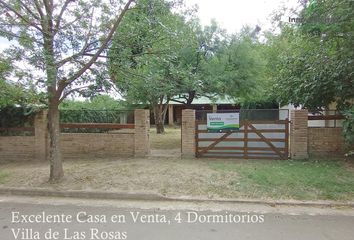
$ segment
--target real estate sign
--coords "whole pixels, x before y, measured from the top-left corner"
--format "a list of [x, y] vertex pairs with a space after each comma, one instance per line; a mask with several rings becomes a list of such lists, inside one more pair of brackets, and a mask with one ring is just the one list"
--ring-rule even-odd
[[217, 132], [228, 131], [239, 130], [239, 113], [208, 113], [207, 116], [207, 130], [210, 131]]

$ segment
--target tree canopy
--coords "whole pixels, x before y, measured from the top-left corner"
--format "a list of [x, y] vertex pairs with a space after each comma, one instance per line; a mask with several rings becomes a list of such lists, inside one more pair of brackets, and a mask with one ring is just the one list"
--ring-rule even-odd
[[206, 79], [206, 84], [210, 85], [208, 89], [210, 93], [218, 93], [221, 95], [227, 95], [237, 99], [240, 103], [250, 98], [256, 98], [264, 95], [264, 82], [266, 81], [265, 74], [265, 63], [262, 57], [262, 44], [252, 35], [253, 31], [248, 27], [243, 29], [240, 33], [234, 34], [230, 36], [221, 44], [219, 48], [207, 62], [204, 67], [204, 74], [203, 78]]
[[276, 96], [281, 103], [292, 103], [296, 105], [301, 105], [310, 109], [321, 109], [325, 108], [332, 102], [336, 102], [340, 110], [351, 105], [354, 97], [354, 66], [353, 62], [354, 56], [354, 9], [353, 4], [348, 1], [341, 0], [339, 1], [318, 1], [305, 7], [300, 14], [303, 20], [300, 25], [290, 26], [283, 27], [282, 32], [279, 36], [273, 38], [271, 42], [271, 47], [281, 49], [278, 53], [274, 73], [275, 83], [274, 92]]
[[239, 99], [249, 97], [262, 90], [256, 86], [263, 80], [264, 64], [261, 59], [259, 51], [261, 45], [255, 37], [255, 32], [246, 27], [242, 33], [231, 36], [219, 27], [215, 21], [209, 26], [202, 28], [190, 10], [187, 15], [177, 10], [179, 2], [170, 2], [163, 0], [142, 0], [137, 3], [137, 7], [126, 15], [121, 27], [115, 36], [109, 52], [109, 64], [111, 76], [120, 92], [130, 102], [150, 104], [154, 110], [155, 124], [160, 125], [162, 131], [168, 102], [178, 101], [187, 105], [191, 104], [194, 98], [200, 96], [218, 97], [227, 95]]
[[142, 0], [137, 3], [137, 7], [132, 11], [128, 13], [114, 39], [109, 53], [110, 69], [111, 76], [115, 82], [120, 93], [129, 101], [135, 103], [140, 103], [149, 104], [155, 109], [155, 121], [161, 128], [162, 133], [164, 118], [167, 108], [167, 104], [172, 97], [177, 95], [189, 88], [196, 87], [196, 75], [194, 66], [191, 63], [191, 59], [195, 56], [198, 49], [198, 43], [193, 31], [192, 23], [188, 24], [186, 19], [181, 15], [171, 11], [179, 3], [160, 0]]
[[12, 65], [10, 61], [4, 58], [0, 57], [0, 108], [8, 107], [18, 105], [24, 106], [32, 104], [40, 104], [43, 96], [37, 93], [33, 85], [29, 85], [25, 86], [18, 82], [14, 82], [9, 80], [9, 78], [14, 71], [14, 67]]

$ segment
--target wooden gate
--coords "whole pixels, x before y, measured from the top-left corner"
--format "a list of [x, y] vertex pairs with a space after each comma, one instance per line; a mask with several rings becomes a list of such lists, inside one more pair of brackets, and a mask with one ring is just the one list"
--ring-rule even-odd
[[286, 120], [257, 121], [245, 120], [240, 122], [240, 131], [216, 132], [208, 132], [207, 127], [207, 123], [204, 121], [196, 121], [196, 157], [229, 158], [254, 159], [288, 159], [289, 154], [288, 149], [289, 139], [289, 122], [287, 118]]

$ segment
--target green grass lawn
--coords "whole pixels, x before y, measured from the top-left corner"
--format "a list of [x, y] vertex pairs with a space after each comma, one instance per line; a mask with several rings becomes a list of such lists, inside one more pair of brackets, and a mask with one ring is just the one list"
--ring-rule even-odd
[[7, 173], [0, 171], [0, 184], [3, 183], [8, 175]]
[[262, 161], [238, 163], [230, 162], [210, 162], [211, 168], [221, 171], [228, 172], [230, 171], [239, 173], [240, 178], [235, 180], [230, 180], [228, 184], [234, 188], [234, 190], [241, 193], [247, 197], [254, 198], [293, 199], [318, 200], [320, 199], [339, 200], [354, 200], [354, 171], [347, 166], [343, 161], [313, 161], [290, 161]]

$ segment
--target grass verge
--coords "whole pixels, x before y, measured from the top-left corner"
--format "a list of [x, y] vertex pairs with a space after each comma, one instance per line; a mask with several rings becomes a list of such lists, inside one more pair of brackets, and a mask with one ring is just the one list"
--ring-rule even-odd
[[216, 162], [210, 163], [211, 167], [219, 171], [230, 172], [237, 172], [241, 178], [235, 180], [231, 180], [227, 183], [236, 191], [242, 193], [245, 197], [256, 198], [288, 199], [311, 200], [318, 200], [322, 199], [335, 200], [354, 200], [354, 173], [346, 168], [345, 164], [340, 161], [292, 161], [276, 161], [239, 163], [225, 162], [220, 163]]
[[8, 174], [4, 172], [0, 171], [0, 184], [4, 183], [6, 178], [8, 177]]
[[191, 196], [207, 198], [246, 198], [269, 199], [326, 200], [354, 201], [354, 167], [346, 161], [293, 161], [289, 160], [281, 161], [206, 159], [181, 159], [177, 157], [160, 157], [156, 158], [150, 157], [149, 159], [143, 158], [82, 159], [68, 160], [64, 162], [65, 176], [63, 180], [55, 184], [48, 183], [49, 176], [47, 163], [9, 163], [1, 166], [0, 177], [0, 184], [4, 187], [23, 187], [30, 188], [35, 187], [62, 190], [92, 190], [126, 192], [154, 192], [169, 196]]

